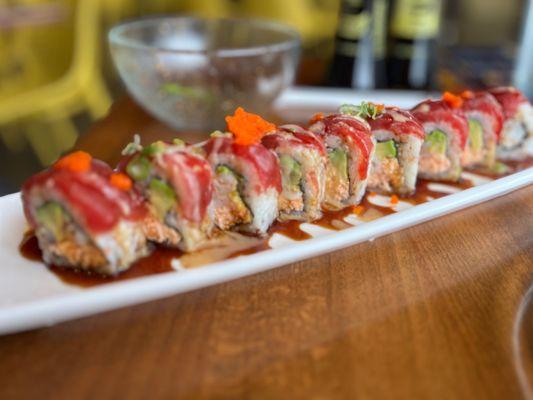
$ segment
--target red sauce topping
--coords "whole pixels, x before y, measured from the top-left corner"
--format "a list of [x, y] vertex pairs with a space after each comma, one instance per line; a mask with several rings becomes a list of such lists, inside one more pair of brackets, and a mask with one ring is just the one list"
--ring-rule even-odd
[[326, 150], [324, 145], [320, 139], [312, 132], [296, 125], [288, 125], [280, 127], [275, 131], [264, 136], [261, 143], [267, 148], [273, 150], [285, 143], [289, 146], [302, 146], [317, 150], [323, 155], [326, 156]]
[[281, 192], [281, 177], [280, 170], [277, 159], [274, 153], [260, 144], [244, 145], [240, 145], [236, 143], [231, 138], [219, 137], [209, 139], [203, 146], [212, 165], [218, 164], [220, 155], [224, 156], [235, 157], [247, 163], [252, 170], [238, 171], [247, 177], [254, 186], [255, 191], [259, 193], [264, 191], [272, 187]]
[[403, 110], [396, 107], [387, 107], [374, 119], [370, 118], [367, 120], [371, 127], [372, 132], [382, 130], [391, 132], [399, 137], [399, 138], [404, 135], [412, 135], [424, 139], [425, 135], [422, 125], [419, 123], [409, 111]]
[[468, 92], [470, 93], [468, 97], [464, 99], [463, 108], [467, 117], [476, 115], [477, 114], [482, 114], [485, 118], [489, 119], [492, 127], [492, 131], [499, 139], [503, 124], [503, 111], [501, 106], [494, 97], [494, 96], [487, 92]]
[[461, 149], [465, 148], [469, 132], [468, 123], [467, 119], [462, 109], [450, 107], [447, 103], [442, 100], [432, 100], [428, 99], [414, 107], [411, 111], [414, 117], [425, 127], [426, 124], [444, 124], [449, 126], [457, 136]]
[[190, 221], [197, 222], [201, 222], [205, 216], [212, 198], [213, 191], [212, 176], [212, 172], [210, 164], [200, 156], [191, 153], [185, 150], [178, 150], [173, 152], [163, 154], [161, 161], [163, 163], [159, 167], [165, 171], [164, 173], [168, 178], [177, 194], [179, 199], [178, 203], [180, 208], [180, 216]]
[[143, 217], [146, 212], [143, 199], [134, 191], [125, 191], [117, 188], [110, 183], [109, 178], [112, 173], [111, 168], [101, 161], [93, 160], [89, 171], [83, 172], [75, 172], [64, 168], [58, 169], [50, 168], [30, 178], [22, 185], [22, 197], [26, 216], [31, 225], [35, 227], [34, 210], [30, 206], [30, 199], [35, 195], [40, 196], [44, 195], [47, 200], [60, 202], [66, 206], [78, 223], [91, 232], [96, 233], [109, 231], [122, 219], [136, 220]]
[[312, 131], [318, 134], [325, 142], [327, 135], [333, 135], [339, 137], [352, 151], [359, 150], [360, 156], [358, 160], [358, 171], [360, 179], [365, 179], [367, 175], [370, 158], [374, 145], [371, 138], [371, 133], [368, 125], [357, 118], [341, 114], [334, 114], [326, 117], [316, 123], [311, 127]]
[[499, 87], [488, 90], [488, 92], [493, 95], [500, 104], [502, 106], [505, 120], [512, 118], [514, 118], [517, 112], [520, 105], [528, 102], [527, 98], [517, 89], [512, 87]]

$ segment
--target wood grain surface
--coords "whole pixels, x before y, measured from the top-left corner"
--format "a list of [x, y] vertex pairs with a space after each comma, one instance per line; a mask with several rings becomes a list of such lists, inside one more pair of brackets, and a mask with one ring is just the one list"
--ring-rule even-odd
[[[533, 305], [529, 303], [533, 269], [533, 185], [504, 197], [347, 249], [221, 285], [48, 328], [0, 338], [0, 399], [145, 399], [152, 398], [349, 399], [419, 399], [513, 399], [532, 398], [533, 368]], [[78, 145], [111, 162], [131, 129], [165, 133], [142, 112], [130, 113], [127, 120], [138, 118], [139, 126], [118, 118], [133, 106], [128, 100], [117, 106], [110, 117], [82, 139]]]

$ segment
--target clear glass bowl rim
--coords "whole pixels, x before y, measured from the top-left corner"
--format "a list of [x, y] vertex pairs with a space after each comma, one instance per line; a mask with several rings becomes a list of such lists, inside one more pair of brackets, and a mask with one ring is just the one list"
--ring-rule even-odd
[[[299, 48], [300, 44], [300, 37], [297, 31], [289, 26], [278, 22], [264, 19], [250, 18], [201, 18], [186, 16], [166, 17], [152, 17], [140, 19], [119, 24], [111, 29], [108, 34], [108, 40], [112, 45], [123, 46], [135, 49], [142, 50], [158, 51], [176, 54], [205, 55], [221, 57], [244, 57], [258, 55], [262, 55], [269, 52], [277, 52]], [[125, 37], [124, 32], [129, 29], [146, 27], [147, 26], [160, 24], [165, 22], [180, 21], [184, 20], [197, 21], [204, 23], [222, 22], [254, 24], [259, 27], [273, 30], [287, 35], [287, 39], [271, 44], [238, 48], [223, 48], [203, 50], [177, 49], [160, 46], [148, 45], [139, 40]]]

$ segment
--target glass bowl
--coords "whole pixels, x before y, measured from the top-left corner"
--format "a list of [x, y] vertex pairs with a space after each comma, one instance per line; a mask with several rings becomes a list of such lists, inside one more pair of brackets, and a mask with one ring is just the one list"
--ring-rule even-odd
[[175, 128], [183, 130], [212, 130], [225, 128], [224, 116], [231, 114], [240, 105], [250, 112], [263, 113], [269, 109], [273, 101], [293, 82], [299, 54], [299, 36], [293, 29], [282, 24], [267, 21], [250, 19], [200, 19], [189, 17], [164, 17], [146, 19], [125, 23], [110, 29], [109, 38], [112, 57], [120, 75], [128, 90], [138, 102], [156, 117]]

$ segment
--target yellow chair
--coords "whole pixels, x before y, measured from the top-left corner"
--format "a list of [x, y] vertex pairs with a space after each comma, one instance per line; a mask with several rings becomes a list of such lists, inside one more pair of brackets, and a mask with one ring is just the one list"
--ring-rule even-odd
[[7, 11], [18, 12], [14, 18], [9, 18], [10, 26], [4, 26], [0, 39], [0, 56], [3, 61], [0, 65], [0, 99], [32, 89], [57, 79], [65, 73], [71, 61], [73, 21], [69, 11], [73, 9], [74, 0], [63, 0], [52, 3], [47, 0], [11, 0], [0, 7]]
[[74, 49], [71, 66], [65, 75], [56, 81], [35, 89], [0, 100], [0, 127], [23, 119], [32, 118], [26, 130], [26, 136], [41, 162], [46, 164], [52, 161], [60, 152], [73, 145], [77, 136], [77, 131], [71, 119], [73, 115], [87, 110], [93, 118], [99, 118], [106, 113], [111, 103], [111, 99], [100, 71], [100, 65], [102, 54], [100, 31], [101, 3], [105, 0], [78, 0], [75, 12]]

